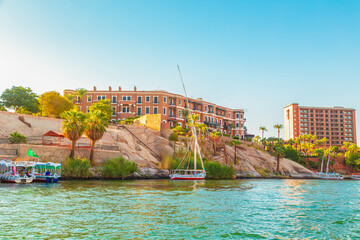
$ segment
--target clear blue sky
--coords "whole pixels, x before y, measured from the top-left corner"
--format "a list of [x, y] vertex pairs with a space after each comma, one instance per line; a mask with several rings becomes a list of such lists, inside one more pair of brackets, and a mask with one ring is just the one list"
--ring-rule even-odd
[[340, 106], [360, 108], [359, 96], [360, 84], [360, 1], [302, 0], [281, 1], [271, 0], [258, 1], [166, 0], [161, 1], [143, 0], [89, 1], [55, 0], [0, 0], [0, 92], [14, 85], [30, 86], [38, 94], [51, 90], [72, 89], [82, 87], [90, 89], [95, 85], [100, 89], [115, 88], [132, 89], [134, 84], [141, 90], [163, 89], [173, 92], [182, 93], [176, 65], [181, 65], [190, 97], [199, 97], [229, 107], [246, 109], [247, 126], [250, 132], [259, 134], [258, 128], [263, 125], [270, 129], [266, 136], [275, 135], [274, 124], [283, 122], [283, 106], [296, 101], [301, 105]]

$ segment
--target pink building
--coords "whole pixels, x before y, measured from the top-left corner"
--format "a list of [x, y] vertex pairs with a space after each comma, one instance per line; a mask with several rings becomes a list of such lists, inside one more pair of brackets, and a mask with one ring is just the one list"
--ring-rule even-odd
[[[80, 99], [78, 98], [76, 103], [82, 112], [87, 112], [90, 105], [97, 102], [102, 99], [110, 99], [113, 112], [112, 120], [117, 120], [149, 114], [161, 113], [163, 123], [169, 123], [171, 127], [176, 124], [183, 125], [184, 121], [181, 110], [185, 109], [186, 100], [184, 96], [178, 94], [170, 93], [166, 91], [137, 91], [136, 87], [131, 91], [123, 91], [120, 86], [117, 90], [113, 90], [110, 86], [108, 90], [98, 90], [95, 86], [92, 90], [87, 91], [86, 95]], [[224, 107], [205, 101], [200, 98], [196, 99], [189, 98], [189, 107], [193, 113], [200, 115], [200, 121], [204, 123], [210, 128], [220, 132], [237, 136], [243, 138], [245, 133], [244, 124], [245, 124], [244, 109], [232, 109]], [[70, 94], [75, 92], [75, 90], [64, 90], [64, 94]]]
[[285, 140], [294, 139], [303, 134], [308, 134], [317, 135], [318, 139], [325, 137], [329, 140], [328, 145], [341, 146], [344, 141], [357, 143], [356, 136], [356, 132], [355, 109], [351, 108], [337, 107], [320, 107], [300, 106], [296, 103], [294, 103], [284, 107]]

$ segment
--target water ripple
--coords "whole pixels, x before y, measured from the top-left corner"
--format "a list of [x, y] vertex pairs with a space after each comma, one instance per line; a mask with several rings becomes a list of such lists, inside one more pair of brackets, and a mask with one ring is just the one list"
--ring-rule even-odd
[[151, 180], [149, 181], [71, 181], [58, 184], [44, 184], [18, 185], [0, 184], [0, 239], [7, 239], [126, 239], [291, 239], [353, 239], [360, 238], [360, 210], [359, 199], [360, 181], [281, 180], [242, 180], [220, 181], [201, 181], [197, 182], [185, 181]]

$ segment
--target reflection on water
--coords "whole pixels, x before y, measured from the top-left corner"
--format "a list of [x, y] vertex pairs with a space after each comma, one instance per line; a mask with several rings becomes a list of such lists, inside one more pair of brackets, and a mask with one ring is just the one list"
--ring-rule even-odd
[[359, 200], [360, 181], [281, 180], [240, 180], [218, 181], [191, 181], [144, 180], [140, 181], [68, 181], [57, 184], [42, 184], [20, 185], [0, 184], [0, 239], [26, 238], [31, 239], [67, 238], [108, 239], [189, 239], [194, 238], [217, 239], [221, 238], [238, 239], [274, 238], [279, 239], [339, 239], [360, 237], [359, 222], [360, 217]]

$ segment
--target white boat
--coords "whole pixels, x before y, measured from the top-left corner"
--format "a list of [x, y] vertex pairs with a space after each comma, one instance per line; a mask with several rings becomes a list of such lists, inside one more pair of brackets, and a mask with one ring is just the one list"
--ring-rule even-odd
[[7, 160], [1, 160], [0, 163], [0, 178], [2, 182], [11, 183], [29, 183], [33, 182], [33, 178], [31, 174], [33, 170], [33, 166], [31, 163], [25, 162], [14, 162]]
[[33, 174], [35, 183], [36, 182], [45, 182], [54, 183], [58, 182], [61, 176], [61, 163], [57, 163], [49, 162], [48, 163], [36, 162], [34, 168], [34, 172]]
[[360, 180], [360, 174], [352, 174], [350, 178], [351, 179], [356, 180]]
[[[186, 155], [184, 158], [180, 163], [176, 170], [171, 171], [170, 178], [172, 180], [204, 180], [206, 176], [206, 172], [204, 166], [202, 158], [202, 154], [198, 143], [197, 135], [197, 131], [196, 131], [194, 122], [192, 122], [191, 127], [192, 133], [194, 137], [193, 139], [194, 145], [194, 167], [193, 169], [189, 169], [189, 164], [185, 164], [190, 162], [191, 154], [191, 149], [189, 149], [189, 151], [187, 155], [189, 159], [186, 159]], [[184, 83], [183, 81], [181, 72], [179, 67], [178, 65], [178, 69], [179, 73], [182, 83], [184, 91], [187, 104], [186, 105], [186, 109], [188, 109], [189, 113], [190, 116], [192, 115]], [[197, 159], [198, 155], [201, 163], [202, 169], [197, 169]], [[190, 121], [194, 120], [190, 117]]]
[[[329, 151], [327, 164], [326, 171], [327, 172], [323, 172], [323, 166], [324, 158], [323, 156], [321, 167], [321, 171], [316, 173], [321, 179], [328, 180], [343, 180], [344, 178], [343, 176], [338, 173], [334, 172], [335, 173], [329, 173], [329, 167], [330, 157], [330, 153]], [[330, 147], [329, 150], [330, 152]]]
[[316, 173], [322, 178], [320, 179], [329, 180], [342, 180], [344, 179], [343, 175], [340, 175], [339, 173], [333, 172], [335, 173]]

